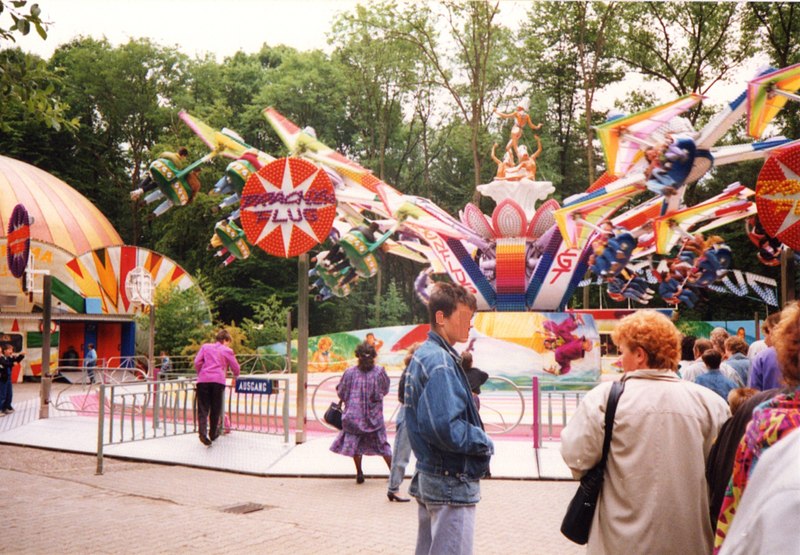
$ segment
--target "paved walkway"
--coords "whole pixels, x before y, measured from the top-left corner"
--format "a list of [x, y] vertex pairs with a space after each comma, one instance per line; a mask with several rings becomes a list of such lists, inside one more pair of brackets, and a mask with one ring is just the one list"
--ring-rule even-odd
[[[15, 386], [16, 414], [0, 419], [0, 502], [4, 521], [0, 553], [176, 553], [204, 551], [211, 553], [273, 552], [278, 553], [412, 553], [416, 531], [416, 505], [389, 503], [385, 496], [387, 470], [379, 458], [365, 457], [366, 484], [355, 485], [351, 460], [327, 451], [332, 435], [313, 437], [301, 445], [285, 445], [281, 438], [238, 432], [220, 438], [210, 449], [202, 446], [194, 435], [142, 441], [108, 447], [103, 476], [95, 474], [96, 423], [95, 418], [65, 415], [38, 421], [37, 384]], [[475, 553], [578, 553], [584, 550], [565, 540], [557, 530], [562, 514], [576, 487], [575, 482], [534, 480], [545, 477], [567, 477], [554, 445], [539, 451], [539, 462], [529, 442], [498, 441], [492, 468], [494, 478], [482, 482], [483, 499], [479, 505]], [[248, 503], [264, 507], [246, 514], [225, 513], [224, 508]]]

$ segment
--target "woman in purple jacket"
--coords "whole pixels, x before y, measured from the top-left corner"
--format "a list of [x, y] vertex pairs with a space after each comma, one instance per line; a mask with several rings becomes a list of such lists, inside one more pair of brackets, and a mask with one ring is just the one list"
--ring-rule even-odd
[[[204, 445], [208, 446], [219, 437], [221, 429], [222, 411], [226, 381], [226, 372], [229, 367], [234, 375], [233, 386], [240, 373], [240, 367], [230, 346], [232, 339], [230, 333], [223, 329], [216, 334], [216, 343], [207, 343], [202, 345], [194, 360], [194, 364], [198, 373], [196, 394], [199, 438]], [[206, 434], [209, 427], [209, 412], [210, 414], [210, 436]]]
[[355, 352], [359, 364], [346, 370], [337, 387], [337, 393], [344, 406], [342, 420], [343, 428], [329, 449], [335, 453], [352, 457], [357, 471], [356, 480], [358, 484], [365, 482], [361, 464], [363, 455], [375, 455], [383, 457], [388, 467], [391, 468], [392, 450], [387, 440], [383, 409], [383, 399], [390, 389], [390, 380], [383, 367], [375, 364], [376, 352], [375, 347], [365, 342], [358, 345]]

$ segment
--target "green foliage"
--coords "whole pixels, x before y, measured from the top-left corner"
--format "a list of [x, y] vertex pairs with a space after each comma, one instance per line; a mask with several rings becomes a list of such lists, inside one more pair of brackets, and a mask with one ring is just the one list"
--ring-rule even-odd
[[[45, 62], [38, 57], [30, 55], [24, 55], [18, 50], [0, 50], [0, 129], [3, 133], [10, 132], [15, 126], [8, 120], [21, 116], [25, 120], [30, 120], [57, 131], [63, 128], [69, 131], [76, 131], [79, 121], [66, 115], [69, 106], [61, 101], [54, 93], [58, 77], [47, 70]], [[5, 41], [16, 42], [15, 35], [28, 35], [32, 27], [43, 40], [47, 38], [46, 25], [40, 18], [41, 10], [36, 2], [29, 5], [27, 0], [0, 0], [0, 48]]]
[[407, 299], [402, 296], [394, 280], [391, 280], [385, 293], [370, 304], [368, 310], [367, 327], [382, 327], [400, 325], [408, 324], [409, 307]]
[[677, 96], [693, 92], [703, 93], [718, 80], [723, 79], [744, 60], [753, 54], [752, 32], [743, 22], [745, 4], [736, 3], [676, 2], [660, 2], [624, 3], [621, 9], [621, 16], [624, 22], [624, 47], [616, 52], [617, 58], [631, 69], [669, 86]]
[[[207, 248], [215, 222], [230, 215], [209, 192], [229, 161], [218, 159], [201, 168], [202, 191], [192, 203], [151, 219], [152, 206], [129, 202], [128, 195], [158, 153], [186, 145], [195, 159], [208, 149], [176, 116], [186, 109], [212, 126], [234, 128], [248, 143], [277, 156], [286, 152], [261, 113], [270, 104], [301, 126], [313, 126], [322, 141], [349, 156], [403, 192], [429, 198], [453, 215], [471, 200], [490, 214], [494, 201], [476, 196], [474, 184], [488, 182], [496, 170], [489, 156], [492, 143], [506, 144], [510, 123], [492, 116], [492, 108], [527, 103], [534, 122], [543, 122], [539, 175], [557, 184], [557, 199], [583, 191], [604, 166], [592, 129], [606, 117], [595, 106], [611, 85], [632, 72], [651, 77], [676, 93], [706, 90], [713, 82], [726, 79], [740, 61], [754, 54], [766, 55], [776, 67], [800, 62], [800, 18], [795, 4], [666, 2], [660, 3], [532, 2], [517, 37], [498, 21], [503, 2], [400, 3], [388, 0], [357, 7], [335, 19], [330, 35], [332, 54], [265, 45], [256, 53], [239, 52], [219, 62], [210, 54], [193, 60], [179, 51], [137, 38], [119, 46], [82, 36], [58, 48], [48, 62], [14, 49], [0, 50], [0, 151], [54, 173], [90, 199], [122, 235], [124, 242], [163, 252], [194, 276], [204, 275], [203, 289], [214, 305], [213, 321], [242, 322], [242, 349], [268, 342], [260, 336], [283, 336], [285, 309], [297, 304], [297, 261], [270, 257], [256, 248], [250, 258], [223, 268]], [[426, 319], [423, 305], [414, 300], [413, 282], [421, 265], [392, 255], [381, 260], [381, 279], [360, 280], [349, 297], [310, 304], [311, 335]], [[686, 194], [690, 204], [712, 197], [734, 180], [753, 187], [760, 163], [721, 166]], [[0, 19], [14, 10], [18, 19], [0, 20], [0, 41], [32, 30], [45, 31], [37, 10], [25, 0], [0, 0]], [[760, 308], [759, 301], [711, 293], [696, 311], [681, 311], [702, 320], [710, 308], [742, 318]], [[769, 276], [776, 272], [759, 265], [740, 223], [719, 230], [736, 252], [735, 267]], [[789, 103], [775, 124], [788, 137], [800, 137], [800, 104]], [[183, 337], [184, 326], [159, 326], [158, 338], [175, 335], [175, 349], [200, 343], [211, 335]], [[657, 100], [637, 88], [618, 107], [630, 113]], [[732, 144], [746, 141], [741, 125], [723, 139]], [[691, 115], [698, 126], [708, 119], [710, 110], [697, 110]], [[592, 287], [591, 304], [596, 307], [596, 289]], [[531, 131], [523, 137], [530, 146]]]
[[290, 309], [283, 304], [277, 295], [272, 295], [264, 300], [253, 304], [253, 318], [245, 318], [242, 322], [242, 327], [248, 339], [248, 346], [254, 349], [258, 347], [271, 345], [286, 339], [286, 323], [287, 315]]
[[[155, 354], [163, 350], [171, 354], [183, 353], [184, 348], [203, 339], [208, 332], [211, 322], [211, 314], [209, 305], [201, 290], [197, 286], [182, 290], [174, 287], [157, 289], [155, 293]], [[146, 353], [150, 328], [150, 314], [140, 314], [136, 321], [137, 328], [136, 345], [138, 353]], [[199, 279], [199, 284], [204, 281]]]

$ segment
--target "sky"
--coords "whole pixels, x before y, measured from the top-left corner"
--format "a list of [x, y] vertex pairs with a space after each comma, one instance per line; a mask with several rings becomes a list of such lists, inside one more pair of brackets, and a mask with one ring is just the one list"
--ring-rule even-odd
[[[48, 58], [58, 46], [80, 35], [109, 39], [112, 45], [124, 44], [131, 38], [148, 37], [161, 46], [175, 46], [189, 56], [202, 56], [207, 53], [215, 54], [218, 62], [240, 50], [255, 54], [265, 42], [270, 46], [284, 44], [302, 51], [318, 48], [330, 53], [332, 49], [327, 43], [327, 36], [336, 15], [342, 12], [351, 12], [359, 3], [369, 5], [369, 0], [229, 0], [28, 0], [40, 4], [43, 21], [48, 22], [48, 40], [42, 40], [33, 30], [27, 37], [18, 37], [17, 43], [22, 49]], [[513, 29], [524, 19], [530, 0], [501, 0], [500, 22]], [[716, 105], [729, 101], [738, 95], [743, 84], [742, 80], [735, 84], [719, 83], [710, 91]], [[614, 99], [622, 95], [631, 85], [627, 83], [596, 97], [595, 109], [606, 110], [612, 108]], [[663, 85], [642, 82], [641, 78], [631, 76], [637, 87], [651, 90], [658, 96], [664, 95]], [[753, 60], [739, 71], [739, 75], [752, 75], [763, 62]]]
[[81, 35], [106, 38], [114, 45], [125, 43], [131, 38], [148, 37], [162, 46], [176, 46], [187, 55], [201, 55], [207, 52], [215, 53], [219, 60], [240, 50], [250, 53], [257, 52], [265, 42], [272, 46], [284, 44], [303, 50], [318, 48], [328, 50], [326, 34], [336, 13], [353, 9], [358, 2], [350, 0], [59, 0], [38, 0], [42, 13], [42, 20], [49, 23], [47, 41], [41, 40], [35, 32], [17, 41], [20, 47], [48, 58], [57, 46]]
[[[208, 52], [216, 54], [219, 60], [240, 50], [249, 53], [257, 52], [265, 42], [271, 46], [284, 44], [302, 51], [318, 48], [330, 53], [326, 33], [330, 30], [333, 19], [339, 13], [352, 11], [359, 3], [368, 5], [368, 0], [224, 0], [28, 0], [39, 2], [43, 21], [50, 22], [47, 41], [42, 41], [35, 32], [17, 40], [21, 48], [48, 58], [56, 47], [79, 35], [105, 37], [114, 45], [125, 43], [131, 38], [148, 37], [162, 46], [176, 46], [187, 55], [202, 55]], [[521, 19], [529, 2], [502, 0], [501, 19], [508, 26]]]

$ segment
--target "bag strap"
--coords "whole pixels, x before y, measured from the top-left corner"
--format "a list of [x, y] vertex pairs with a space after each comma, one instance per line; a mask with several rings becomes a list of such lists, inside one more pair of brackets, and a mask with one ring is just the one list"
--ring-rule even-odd
[[612, 436], [614, 419], [619, 398], [624, 390], [624, 383], [622, 380], [613, 382], [609, 395], [607, 403], [605, 421], [605, 430], [602, 456], [598, 465], [604, 467], [609, 453]]

